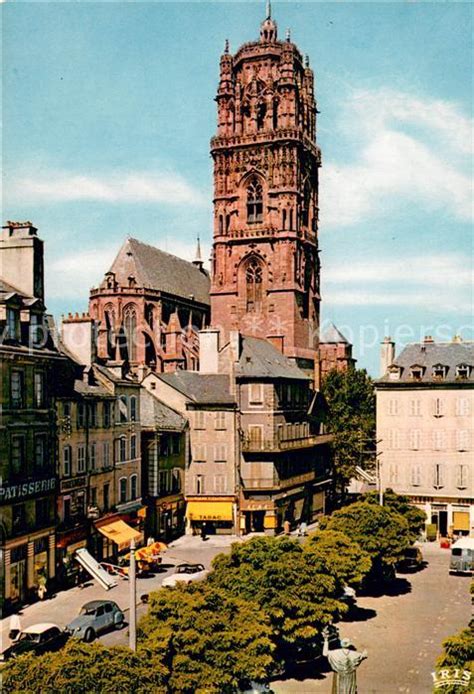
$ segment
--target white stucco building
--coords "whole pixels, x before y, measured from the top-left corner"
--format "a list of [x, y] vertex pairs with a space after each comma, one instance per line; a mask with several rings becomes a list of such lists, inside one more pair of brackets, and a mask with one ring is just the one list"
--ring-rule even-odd
[[472, 449], [474, 402], [474, 343], [455, 338], [449, 343], [437, 343], [428, 336], [423, 343], [409, 344], [395, 358], [395, 345], [387, 337], [382, 346], [382, 378], [375, 382], [376, 394], [378, 451], [381, 468], [383, 486], [412, 498], [415, 504], [426, 511], [429, 523], [435, 523], [441, 536], [451, 533], [474, 534], [474, 461]]

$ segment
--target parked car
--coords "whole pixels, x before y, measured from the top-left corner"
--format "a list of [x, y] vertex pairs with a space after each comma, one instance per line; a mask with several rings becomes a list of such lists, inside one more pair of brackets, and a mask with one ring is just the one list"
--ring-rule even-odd
[[174, 587], [179, 583], [187, 583], [201, 580], [207, 577], [209, 573], [202, 564], [194, 564], [186, 563], [186, 564], [177, 565], [175, 573], [165, 578], [162, 583], [163, 586]]
[[40, 623], [26, 628], [21, 631], [18, 638], [3, 654], [5, 661], [27, 653], [41, 654], [46, 652], [59, 650], [65, 644], [70, 636], [58, 626], [52, 623]]
[[421, 551], [418, 547], [412, 547], [405, 550], [403, 555], [401, 559], [397, 561], [396, 567], [397, 571], [415, 571], [421, 568], [424, 564], [423, 555]]
[[451, 552], [449, 572], [452, 573], [473, 573], [474, 567], [474, 538], [470, 537], [464, 537], [457, 540], [451, 547]]
[[106, 631], [112, 628], [120, 629], [124, 626], [125, 620], [124, 614], [115, 602], [107, 600], [94, 600], [83, 605], [77, 617], [66, 626], [66, 631], [72, 636], [86, 642], [92, 642], [99, 633]]

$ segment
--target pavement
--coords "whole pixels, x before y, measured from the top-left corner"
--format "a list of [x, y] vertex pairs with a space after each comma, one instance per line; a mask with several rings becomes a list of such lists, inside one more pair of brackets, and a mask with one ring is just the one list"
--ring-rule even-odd
[[[340, 637], [349, 637], [359, 652], [367, 648], [368, 657], [359, 667], [357, 673], [358, 690], [360, 694], [431, 694], [433, 690], [431, 673], [434, 669], [436, 659], [440, 654], [442, 641], [468, 625], [471, 613], [471, 601], [469, 590], [471, 577], [448, 574], [450, 552], [435, 543], [422, 543], [420, 547], [428, 564], [424, 569], [416, 573], [398, 574], [394, 595], [357, 597], [357, 609], [352, 617], [338, 624]], [[274, 694], [302, 694], [331, 693], [332, 672], [318, 673], [315, 664], [314, 668], [308, 667], [301, 677], [271, 683]]]
[[[63, 628], [77, 615], [81, 606], [88, 601], [99, 599], [109, 599], [115, 601], [124, 612], [127, 621], [130, 601], [130, 585], [128, 579], [118, 578], [118, 585], [107, 591], [91, 578], [83, 587], [74, 587], [57, 593], [49, 598], [24, 607], [19, 613], [22, 628], [42, 622], [51, 622]], [[140, 601], [141, 595], [158, 589], [165, 577], [173, 574], [175, 565], [186, 562], [201, 563], [208, 569], [212, 560], [217, 554], [229, 550], [232, 543], [241, 541], [239, 537], [233, 536], [209, 536], [204, 542], [200, 537], [184, 536], [169, 544], [163, 555], [162, 571], [147, 578], [137, 578], [137, 619], [147, 611]], [[99, 640], [108, 645], [128, 644], [127, 629], [103, 634]], [[10, 617], [5, 617], [1, 622], [0, 651], [2, 652], [11, 644], [8, 637]]]
[[[341, 637], [349, 637], [359, 651], [367, 649], [369, 656], [360, 666], [357, 674], [359, 694], [432, 694], [432, 672], [444, 639], [467, 626], [471, 614], [470, 577], [449, 575], [449, 551], [442, 549], [435, 543], [426, 543], [420, 546], [428, 566], [417, 573], [399, 574], [397, 583], [391, 595], [357, 597], [357, 608], [353, 614], [338, 624]], [[25, 607], [20, 616], [23, 628], [42, 621], [50, 621], [63, 627], [76, 616], [82, 604], [91, 600], [104, 598], [114, 600], [124, 611], [127, 619], [129, 604], [129, 580], [120, 580], [118, 586], [107, 592], [92, 580], [83, 588], [75, 587], [44, 601]], [[148, 609], [139, 602], [140, 594], [158, 589], [164, 577], [173, 573], [175, 564], [184, 562], [203, 563], [207, 569], [215, 555], [229, 551], [231, 543], [243, 540], [235, 536], [211, 536], [204, 543], [200, 537], [185, 536], [170, 544], [163, 557], [163, 571], [150, 578], [137, 578], [137, 618]], [[320, 671], [320, 664], [316, 663], [292, 678], [271, 683], [272, 690], [277, 694], [306, 694], [327, 693], [331, 691], [332, 673]], [[100, 637], [100, 641], [108, 645], [126, 644], [128, 640], [127, 629], [110, 632]], [[8, 645], [9, 617], [1, 621], [2, 652]]]

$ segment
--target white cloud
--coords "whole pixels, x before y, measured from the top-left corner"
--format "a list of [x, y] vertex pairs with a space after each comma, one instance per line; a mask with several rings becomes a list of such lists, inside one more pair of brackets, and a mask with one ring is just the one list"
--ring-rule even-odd
[[20, 176], [12, 181], [7, 187], [5, 195], [9, 201], [22, 200], [51, 202], [88, 201], [98, 201], [112, 203], [157, 203], [174, 205], [185, 204], [200, 206], [208, 203], [207, 196], [193, 186], [180, 174], [163, 172], [156, 173], [142, 172], [114, 173], [99, 175], [83, 175], [65, 171], [55, 171], [41, 170], [34, 175]]
[[379, 306], [408, 307], [426, 310], [468, 314], [472, 313], [472, 269], [461, 254], [452, 254], [424, 256], [421, 263], [419, 259], [379, 258], [375, 261], [358, 261], [340, 266], [326, 268], [323, 278], [323, 301], [329, 305], [356, 306]]
[[[85, 307], [88, 302], [90, 288], [99, 284], [111, 265], [120, 247], [121, 243], [113, 244], [102, 247], [82, 250], [71, 254], [56, 258], [46, 264], [46, 294], [47, 300], [68, 300], [81, 301]], [[195, 260], [196, 242], [188, 243], [172, 238], [165, 237], [154, 242], [148, 241], [162, 250], [190, 261]], [[207, 269], [210, 252], [210, 245], [201, 243], [202, 259]]]
[[[443, 209], [458, 221], [472, 220], [472, 180], [468, 166], [470, 161], [465, 156], [472, 150], [472, 123], [450, 102], [423, 100], [404, 94], [381, 90], [376, 92], [354, 93], [346, 105], [339, 127], [342, 133], [350, 131], [352, 140], [362, 142], [359, 158], [351, 164], [330, 162], [324, 167], [321, 177], [321, 218], [323, 226], [344, 226], [359, 222], [382, 211], [389, 201], [404, 204], [408, 201], [417, 203], [427, 209]], [[415, 127], [415, 134], [410, 131]]]

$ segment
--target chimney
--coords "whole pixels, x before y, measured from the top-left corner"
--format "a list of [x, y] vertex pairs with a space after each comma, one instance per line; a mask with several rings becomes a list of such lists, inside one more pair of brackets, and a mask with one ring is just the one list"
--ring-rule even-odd
[[218, 364], [219, 342], [219, 330], [214, 328], [209, 328], [204, 330], [199, 331], [199, 369], [200, 373], [213, 374], [217, 374], [219, 371]]
[[75, 315], [69, 314], [68, 318], [63, 318], [61, 329], [61, 338], [64, 346], [74, 357], [82, 365], [89, 366], [96, 360], [97, 338], [97, 323], [89, 314], [85, 313], [79, 315], [77, 312]]
[[3, 280], [17, 289], [25, 295], [38, 298], [44, 301], [44, 291], [43, 242], [37, 235], [37, 230], [30, 221], [22, 222], [9, 221], [3, 226], [0, 238], [0, 276]]
[[389, 337], [385, 337], [383, 342], [381, 344], [380, 369], [382, 378], [386, 374], [390, 365], [394, 362], [395, 358], [395, 342]]

